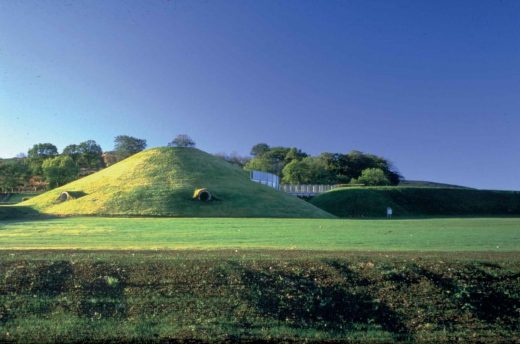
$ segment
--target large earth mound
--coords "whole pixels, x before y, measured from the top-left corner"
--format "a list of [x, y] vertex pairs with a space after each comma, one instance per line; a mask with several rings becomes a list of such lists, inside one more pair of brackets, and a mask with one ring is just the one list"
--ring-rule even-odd
[[[333, 216], [318, 208], [293, 196], [250, 181], [248, 173], [232, 165], [221, 159], [194, 148], [169, 148], [163, 147], [143, 151], [101, 171], [45, 193], [19, 204], [23, 206], [29, 206], [41, 213], [59, 215], [124, 215], [149, 216], [212, 217], [290, 217], [327, 218]], [[200, 199], [194, 197], [195, 190], [206, 189], [198, 195]]]
[[397, 217], [438, 216], [501, 216], [505, 215], [516, 216], [520, 215], [520, 192], [448, 188], [406, 187], [349, 187], [335, 189], [311, 199], [311, 203], [330, 213], [340, 217], [385, 217], [387, 207], [392, 207], [393, 215]]

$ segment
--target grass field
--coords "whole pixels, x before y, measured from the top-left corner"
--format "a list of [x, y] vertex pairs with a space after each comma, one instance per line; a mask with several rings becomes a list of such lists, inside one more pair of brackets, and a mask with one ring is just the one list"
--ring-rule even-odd
[[520, 251], [520, 218], [450, 218], [407, 220], [270, 219], [182, 218], [118, 218], [76, 217], [39, 220], [14, 220], [0, 221], [0, 247], [4, 249], [59, 249], [110, 250], [133, 249], [137, 250], [170, 249], [255, 249], [361, 251], [491, 251], [499, 252]]
[[72, 217], [27, 220], [22, 218], [0, 221], [0, 342], [85, 342], [89, 341], [132, 342], [196, 341], [301, 342], [449, 342], [460, 341], [491, 342], [520, 341], [520, 218], [448, 218], [401, 220], [278, 219], [188, 218], [128, 218]]

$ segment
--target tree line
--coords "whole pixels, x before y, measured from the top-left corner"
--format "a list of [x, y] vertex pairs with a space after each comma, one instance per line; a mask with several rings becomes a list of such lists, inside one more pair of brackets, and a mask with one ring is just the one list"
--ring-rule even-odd
[[352, 184], [375, 185], [398, 185], [402, 177], [395, 167], [386, 159], [372, 154], [368, 154], [354, 150], [344, 154], [325, 152], [317, 156], [311, 156], [297, 148], [281, 147], [271, 147], [263, 142], [252, 147], [250, 154], [252, 158], [244, 165], [244, 169], [271, 172], [281, 177], [282, 183], [289, 184]]
[[[282, 183], [291, 184], [352, 184], [375, 185], [397, 185], [402, 178], [399, 173], [388, 160], [375, 155], [354, 151], [345, 154], [324, 152], [317, 156], [311, 156], [297, 148], [281, 147], [272, 147], [264, 143], [253, 145], [249, 156], [241, 156], [237, 154], [215, 154], [225, 160], [247, 170], [257, 170], [273, 173], [281, 177]], [[143, 150], [148, 146], [146, 140], [126, 135], [119, 135], [114, 138], [114, 150], [104, 152], [96, 141], [90, 140], [66, 146], [60, 154], [56, 146], [51, 143], [37, 143], [27, 153], [16, 158], [0, 160], [0, 192], [13, 192], [18, 189], [39, 188], [48, 187], [52, 188], [63, 185], [85, 175], [109, 166]], [[173, 147], [194, 147], [195, 143], [188, 135], [182, 134], [175, 137], [167, 146]]]

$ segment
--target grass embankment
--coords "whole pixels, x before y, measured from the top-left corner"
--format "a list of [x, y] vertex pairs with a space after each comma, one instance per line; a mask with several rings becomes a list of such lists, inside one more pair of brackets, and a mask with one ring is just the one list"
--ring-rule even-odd
[[[219, 158], [193, 148], [164, 148], [151, 149], [141, 152], [105, 169], [21, 203], [24, 206], [29, 206], [41, 213], [56, 215], [120, 215], [201, 217], [285, 217], [308, 218], [332, 218], [333, 216], [301, 200], [250, 180], [247, 172]], [[215, 198], [209, 202], [193, 201], [193, 191], [200, 188], [207, 188]], [[58, 198], [62, 192], [69, 192], [75, 199], [59, 203]]]
[[365, 187], [361, 188], [339, 188], [320, 195], [312, 199], [311, 203], [330, 213], [340, 217], [386, 217], [386, 207], [393, 207], [394, 217], [443, 216], [520, 216], [520, 192], [510, 191], [499, 191], [447, 188], [380, 187]]
[[209, 252], [200, 253], [188, 252], [151, 254], [137, 253], [93, 253], [57, 252], [53, 253], [15, 252], [4, 254], [0, 260], [0, 341], [46, 342], [129, 341], [201, 340], [218, 341], [232, 340], [263, 341], [298, 340], [384, 341], [399, 340], [431, 342], [465, 340], [487, 342], [520, 340], [520, 262], [517, 256], [505, 255], [479, 260], [451, 254], [423, 257], [399, 254], [373, 255], [311, 254], [307, 252], [263, 252], [259, 253]]
[[164, 249], [195, 249], [199, 250], [216, 249], [279, 249], [383, 251], [520, 251], [520, 218], [489, 218], [396, 220], [250, 219], [202, 218], [198, 219], [154, 218], [119, 218], [82, 217], [78, 218], [62, 218], [32, 221], [11, 220], [0, 222], [0, 248], [7, 249], [106, 249], [110, 250], [131, 249], [139, 250]]

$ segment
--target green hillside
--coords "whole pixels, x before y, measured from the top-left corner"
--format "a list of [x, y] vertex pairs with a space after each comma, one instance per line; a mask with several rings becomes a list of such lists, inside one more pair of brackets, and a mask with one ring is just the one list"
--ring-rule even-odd
[[[250, 181], [247, 173], [221, 159], [194, 148], [168, 148], [164, 147], [146, 150], [101, 171], [45, 193], [20, 204], [24, 206], [29, 206], [41, 213], [57, 215], [116, 215], [202, 217], [295, 217], [326, 218], [332, 216], [306, 202], [268, 187]], [[193, 192], [199, 188], [206, 188], [213, 196], [212, 201], [204, 202], [193, 199]], [[73, 198], [61, 203], [58, 199], [63, 192], [68, 192]]]
[[469, 187], [457, 185], [442, 183], [428, 181], [414, 180], [402, 180], [399, 184], [399, 186], [416, 187], [440, 188], [449, 188], [468, 189], [474, 189]]
[[395, 217], [431, 216], [514, 215], [520, 215], [520, 192], [447, 188], [379, 187], [364, 187], [362, 188], [339, 188], [320, 195], [311, 200], [311, 203], [337, 216], [344, 217], [386, 217], [386, 208], [391, 206]]

